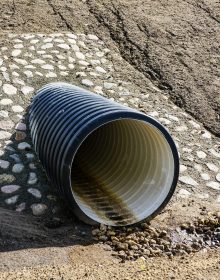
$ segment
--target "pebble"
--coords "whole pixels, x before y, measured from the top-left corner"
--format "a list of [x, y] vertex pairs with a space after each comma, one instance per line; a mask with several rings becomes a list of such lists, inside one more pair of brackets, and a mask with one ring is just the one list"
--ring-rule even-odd
[[116, 87], [116, 84], [114, 83], [104, 82], [104, 88], [108, 90], [114, 88], [112, 87]]
[[28, 78], [32, 78], [33, 76], [33, 75], [32, 71], [28, 70], [26, 71], [24, 71], [24, 73]]
[[4, 131], [0, 131], [0, 140], [7, 139], [9, 139], [11, 137], [11, 133]]
[[45, 64], [45, 61], [40, 59], [35, 59], [31, 61], [31, 63], [36, 64], [41, 64], [39, 65], [44, 64]]
[[219, 183], [220, 181], [220, 174], [219, 172], [216, 176], [216, 179]]
[[8, 198], [5, 200], [5, 203], [9, 205], [14, 204], [17, 202], [19, 195], [15, 195], [15, 196]]
[[46, 75], [47, 78], [56, 78], [57, 77], [56, 73], [52, 72], [48, 72]]
[[218, 172], [219, 168], [214, 164], [212, 163], [208, 163], [206, 164], [209, 169], [210, 170], [214, 172]]
[[38, 216], [43, 215], [46, 211], [47, 210], [47, 206], [45, 204], [39, 203], [37, 204], [32, 204], [31, 207], [33, 214], [33, 215]]
[[14, 102], [10, 99], [1, 99], [0, 101], [0, 105], [9, 105], [13, 103]]
[[77, 58], [81, 60], [85, 60], [85, 55], [83, 53], [76, 51], [75, 54]]
[[12, 121], [8, 120], [9, 121], [0, 121], [0, 129], [5, 130], [9, 130], [13, 128], [14, 124]]
[[0, 117], [4, 118], [8, 118], [8, 116], [9, 116], [7, 111], [1, 110], [0, 113]]
[[181, 182], [187, 184], [187, 185], [198, 186], [198, 184], [194, 179], [189, 176], [181, 176], [179, 179]]
[[30, 144], [29, 144], [26, 142], [22, 142], [18, 144], [18, 149], [21, 150], [30, 149], [31, 148]]
[[29, 86], [25, 86], [21, 88], [22, 93], [26, 95], [32, 93], [34, 90], [34, 88]]
[[33, 195], [33, 196], [37, 198], [41, 198], [42, 197], [41, 192], [37, 189], [33, 188], [29, 188], [28, 191], [29, 193]]
[[19, 105], [14, 105], [16, 106], [12, 106], [12, 108], [13, 112], [20, 113], [24, 111], [24, 109]]
[[7, 169], [9, 167], [10, 163], [8, 161], [2, 160], [0, 158], [0, 168], [5, 169]]
[[17, 173], [21, 173], [24, 169], [24, 165], [20, 163], [18, 163], [14, 164], [14, 166], [12, 168], [12, 172]]
[[16, 58], [13, 60], [19, 64], [24, 65], [22, 66], [28, 65], [27, 61], [23, 59], [21, 59]]
[[16, 131], [15, 138], [16, 141], [20, 141], [25, 139], [26, 137], [26, 133], [22, 131]]
[[207, 139], [211, 139], [211, 133], [210, 133], [207, 131], [203, 131], [202, 133], [202, 137]]
[[9, 158], [12, 158], [16, 163], [20, 163], [21, 161], [20, 156], [19, 158], [18, 154], [13, 154], [9, 156], [11, 157]]
[[48, 43], [43, 45], [42, 44], [41, 49], [49, 49], [53, 47], [53, 44], [52, 43]]
[[211, 153], [213, 155], [218, 158], [220, 158], [220, 153], [216, 152], [213, 148], [209, 150]]
[[96, 41], [100, 39], [95, 35], [91, 34], [88, 34], [87, 37], [88, 39]]
[[94, 84], [91, 80], [85, 79], [84, 78], [81, 82], [82, 84], [88, 87], [95, 85]]
[[15, 128], [16, 130], [25, 131], [26, 131], [26, 124], [24, 123], [18, 123]]
[[10, 84], [4, 84], [3, 86], [3, 90], [5, 94], [10, 95], [15, 95], [17, 92], [17, 88]]
[[207, 156], [205, 152], [201, 151], [197, 151], [196, 153], [198, 157], [198, 158], [203, 159], [207, 158], [205, 157]]
[[15, 177], [13, 175], [4, 173], [2, 174], [0, 174], [0, 182], [3, 183], [13, 183], [11, 182], [15, 181]]
[[1, 187], [1, 191], [4, 193], [5, 193], [9, 194], [14, 192], [18, 190], [19, 188], [20, 190], [20, 186], [16, 185], [8, 185]]
[[184, 189], [180, 189], [179, 193], [178, 191], [178, 196], [186, 198], [190, 196], [192, 194], [190, 192]]
[[206, 181], [210, 180], [210, 178], [209, 174], [205, 173], [201, 173], [200, 176], [201, 174], [202, 179]]
[[181, 126], [177, 126], [175, 129], [175, 131], [179, 132], [183, 132], [188, 130], [187, 126], [183, 125]]
[[54, 70], [54, 66], [49, 64], [44, 64], [46, 65], [42, 65], [41, 67], [46, 70]]
[[12, 56], [14, 56], [15, 57], [20, 55], [21, 54], [21, 50], [17, 49], [12, 51]]
[[21, 203], [16, 207], [16, 211], [19, 212], [20, 212], [24, 211], [26, 207], [26, 203], [24, 202], [22, 203]]
[[66, 44], [58, 44], [58, 47], [64, 49], [69, 50], [70, 48], [70, 46]]
[[98, 72], [102, 73], [106, 73], [106, 70], [103, 68], [99, 66], [96, 66], [95, 70]]
[[36, 184], [37, 182], [37, 177], [36, 173], [32, 172], [31, 173], [30, 171], [29, 176], [27, 183], [30, 185]]
[[220, 184], [217, 182], [211, 181], [207, 183], [206, 186], [216, 190], [220, 190]]
[[25, 155], [28, 160], [33, 160], [35, 156], [33, 155], [35, 154], [30, 153], [26, 153], [26, 155]]

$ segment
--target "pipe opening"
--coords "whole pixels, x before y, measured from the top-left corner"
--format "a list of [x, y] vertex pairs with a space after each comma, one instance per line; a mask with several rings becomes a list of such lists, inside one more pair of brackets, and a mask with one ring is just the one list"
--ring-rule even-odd
[[120, 119], [105, 124], [95, 130], [83, 141], [76, 154], [73, 160], [71, 176], [72, 186], [72, 192], [75, 200], [80, 208], [88, 217], [97, 222], [114, 226], [128, 225], [142, 221], [156, 211], [166, 199], [171, 189], [174, 176], [174, 160], [171, 148], [165, 137], [159, 129], [148, 123], [143, 121], [131, 119]]

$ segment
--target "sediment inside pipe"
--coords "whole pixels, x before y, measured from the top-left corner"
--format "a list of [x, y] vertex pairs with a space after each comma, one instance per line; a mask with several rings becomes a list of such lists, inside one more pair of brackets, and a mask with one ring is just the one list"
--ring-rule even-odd
[[73, 160], [71, 176], [72, 182], [72, 191], [76, 202], [82, 211], [93, 220], [107, 225], [118, 226], [132, 224], [143, 220], [151, 215], [165, 200], [171, 188], [174, 175], [174, 161], [172, 152], [169, 144], [162, 133], [157, 128], [152, 125], [142, 121], [130, 119], [123, 119], [110, 122], [100, 127], [91, 133], [83, 142], [79, 148]]

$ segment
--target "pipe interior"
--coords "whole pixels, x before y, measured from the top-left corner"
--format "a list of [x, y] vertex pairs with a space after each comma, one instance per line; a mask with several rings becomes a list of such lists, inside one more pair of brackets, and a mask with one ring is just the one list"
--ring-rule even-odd
[[103, 125], [94, 131], [83, 141], [76, 154], [73, 161], [71, 175], [73, 196], [80, 209], [90, 218], [100, 223], [115, 226], [132, 224], [141, 221], [151, 215], [165, 200], [170, 190], [174, 175], [174, 161], [172, 152], [169, 144], [161, 132], [155, 127], [148, 123], [142, 121], [130, 119], [122, 119], [113, 121]]

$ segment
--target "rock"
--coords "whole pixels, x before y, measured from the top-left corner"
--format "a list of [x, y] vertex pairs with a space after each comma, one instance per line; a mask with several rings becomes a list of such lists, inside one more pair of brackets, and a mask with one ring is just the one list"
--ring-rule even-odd
[[44, 64], [46, 65], [42, 65], [41, 67], [46, 70], [54, 70], [54, 66], [49, 64]]
[[219, 172], [216, 176], [216, 179], [219, 183], [220, 181], [220, 174]]
[[91, 80], [85, 79], [83, 79], [81, 83], [86, 86], [89, 87], [94, 85], [94, 84]]
[[33, 214], [33, 215], [38, 216], [45, 214], [46, 210], [47, 210], [47, 206], [46, 205], [41, 203], [36, 203], [38, 204], [32, 204], [31, 207]]
[[33, 188], [29, 188], [28, 191], [29, 193], [33, 195], [33, 196], [37, 198], [41, 198], [42, 197], [41, 192], [37, 189]]
[[17, 163], [21, 162], [21, 160], [18, 155], [19, 154], [13, 154], [9, 156], [11, 158]]
[[114, 83], [104, 82], [104, 88], [108, 90], [114, 88], [112, 87], [116, 87], [116, 84]]
[[10, 163], [8, 161], [2, 160], [0, 158], [0, 168], [5, 169], [7, 169], [9, 167]]
[[186, 171], [187, 170], [187, 166], [181, 164], [180, 167], [180, 173], [182, 173]]
[[197, 186], [198, 186], [198, 183], [193, 179], [189, 176], [182, 176], [178, 179], [183, 183], [188, 185]]
[[26, 124], [25, 123], [21, 123], [21, 122], [17, 124], [15, 128], [16, 130], [25, 131], [26, 131]]
[[32, 93], [34, 90], [34, 88], [29, 86], [25, 86], [21, 88], [22, 93], [25, 95]]
[[24, 73], [27, 77], [28, 78], [32, 78], [33, 76], [33, 75], [32, 71], [28, 70], [26, 71], [24, 71]]
[[12, 168], [12, 172], [17, 173], [21, 173], [24, 169], [24, 165], [20, 163], [18, 163], [14, 164], [14, 166]]
[[31, 63], [36, 64], [41, 64], [39, 65], [44, 64], [45, 64], [45, 61], [40, 59], [35, 59], [31, 61]]
[[29, 144], [26, 142], [22, 142], [18, 144], [18, 148], [19, 150], [23, 150], [30, 149], [31, 148], [30, 144]]
[[100, 230], [98, 229], [94, 229], [93, 231], [92, 229], [92, 234], [93, 236], [97, 236], [100, 232]]
[[18, 190], [19, 188], [20, 190], [20, 186], [16, 185], [6, 185], [2, 187], [1, 186], [1, 190], [4, 194], [5, 193], [9, 194], [14, 192]]
[[9, 116], [7, 111], [1, 110], [0, 113], [0, 117], [3, 118], [8, 118], [8, 116]]
[[91, 34], [88, 34], [87, 37], [88, 39], [96, 41], [100, 39], [95, 35]]
[[35, 156], [33, 156], [35, 155], [31, 153], [28, 153], [27, 152], [26, 157], [29, 161], [33, 160]]
[[24, 109], [19, 105], [15, 105], [17, 106], [12, 106], [12, 108], [13, 112], [20, 113], [24, 111]]
[[220, 184], [217, 182], [211, 181], [207, 183], [206, 182], [206, 186], [211, 188], [215, 190], [220, 190]]
[[200, 176], [201, 174], [202, 179], [206, 181], [210, 179], [210, 178], [209, 174], [205, 173], [201, 173]]
[[12, 51], [12, 56], [14, 56], [15, 57], [20, 55], [21, 54], [21, 50], [17, 49]]
[[66, 44], [58, 44], [58, 47], [64, 49], [69, 50], [70, 48], [70, 46]]
[[203, 159], [205, 159], [207, 155], [205, 155], [207, 154], [202, 151], [197, 151], [196, 153], [198, 157], [198, 158]]
[[95, 69], [96, 71], [102, 73], [106, 73], [106, 70], [99, 66], [98, 65]]
[[26, 206], [26, 203], [24, 202], [20, 204], [16, 207], [16, 211], [18, 212], [21, 212], [25, 210]]
[[202, 131], [202, 137], [207, 139], [211, 139], [211, 134], [207, 131]]
[[9, 198], [5, 200], [5, 203], [9, 205], [14, 204], [17, 202], [19, 195], [15, 195], [15, 196]]
[[0, 121], [0, 129], [5, 130], [11, 130], [13, 128], [14, 124], [11, 120], [7, 120], [7, 122], [5, 119], [4, 121]]
[[23, 59], [21, 59], [15, 58], [14, 61], [19, 64], [24, 65], [22, 66], [28, 65], [27, 61]]
[[49, 49], [53, 47], [53, 44], [52, 43], [48, 43], [43, 45], [42, 44], [41, 49]]
[[180, 189], [179, 193], [178, 191], [178, 196], [185, 198], [187, 198], [192, 194], [190, 192], [184, 189]]
[[183, 132], [188, 130], [187, 126], [185, 125], [181, 125], [183, 126], [177, 126], [175, 129], [175, 131], [179, 132]]
[[21, 131], [16, 131], [15, 138], [16, 141], [20, 141], [25, 139], [26, 137], [26, 133]]
[[77, 58], [81, 60], [85, 60], [85, 55], [83, 53], [76, 51], [75, 54]]
[[214, 172], [218, 172], [219, 168], [214, 164], [212, 163], [208, 163], [206, 164], [209, 169], [210, 170]]
[[10, 99], [6, 99], [8, 98], [4, 99], [1, 99], [0, 101], [0, 105], [6, 106], [11, 104], [14, 102]]
[[37, 176], [36, 173], [32, 172], [31, 173], [30, 171], [29, 176], [27, 183], [30, 185], [36, 184], [37, 180]]
[[212, 153], [211, 154], [218, 158], [220, 158], [220, 153], [216, 152], [215, 149], [211, 148], [213, 149], [208, 150]]
[[53, 72], [50, 72], [46, 74], [46, 78], [56, 78], [57, 76], [57, 74]]
[[0, 131], [0, 140], [7, 139], [9, 139], [11, 137], [11, 133], [4, 131]]

